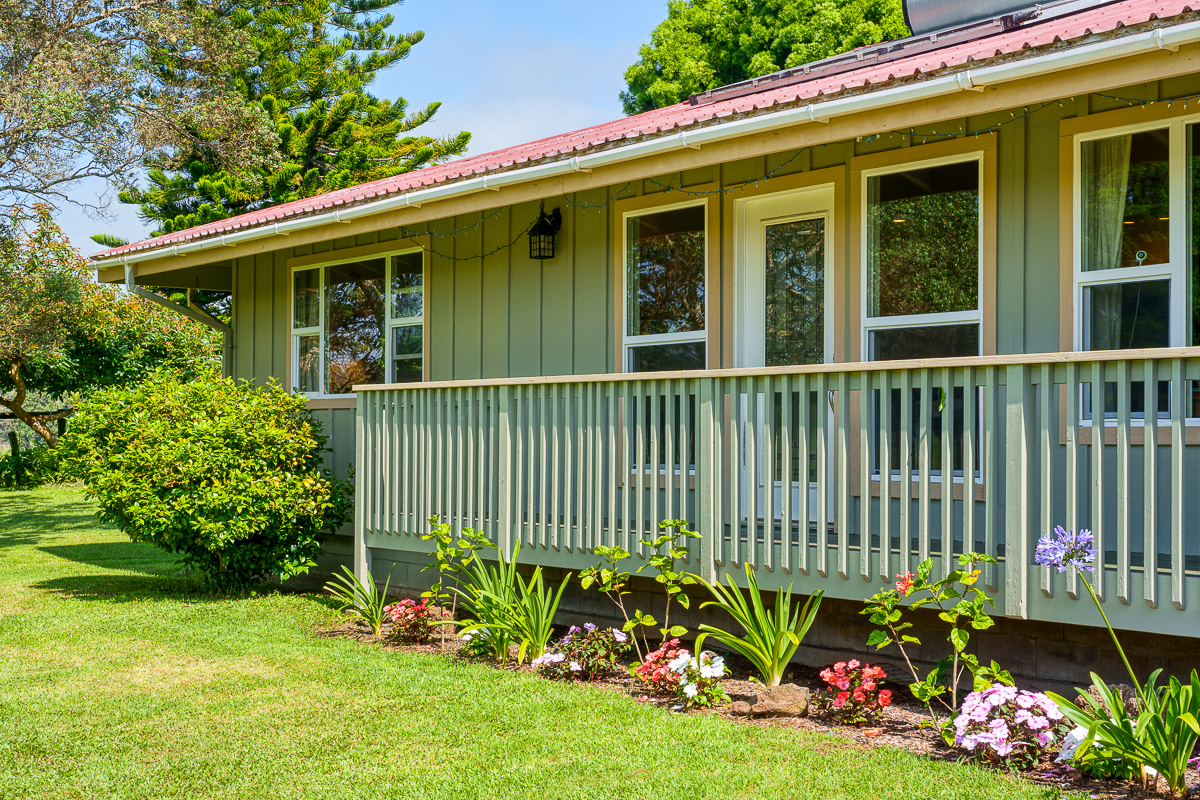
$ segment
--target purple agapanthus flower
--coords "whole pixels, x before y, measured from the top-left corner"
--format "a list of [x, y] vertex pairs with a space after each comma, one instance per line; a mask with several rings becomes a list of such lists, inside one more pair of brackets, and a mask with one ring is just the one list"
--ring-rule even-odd
[[1041, 565], [1056, 567], [1058, 572], [1063, 573], [1069, 567], [1090, 571], [1094, 571], [1093, 563], [1098, 551], [1093, 547], [1094, 539], [1089, 530], [1069, 531], [1058, 525], [1055, 530], [1053, 538], [1047, 537], [1039, 540], [1035, 553], [1035, 562]]

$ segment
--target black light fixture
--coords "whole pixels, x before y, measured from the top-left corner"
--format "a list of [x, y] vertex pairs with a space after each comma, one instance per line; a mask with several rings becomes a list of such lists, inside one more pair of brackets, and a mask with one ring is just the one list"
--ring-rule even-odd
[[552, 259], [555, 255], [555, 235], [561, 227], [562, 215], [558, 208], [547, 214], [542, 203], [540, 209], [539, 217], [530, 228], [529, 232], [530, 258], [540, 260]]

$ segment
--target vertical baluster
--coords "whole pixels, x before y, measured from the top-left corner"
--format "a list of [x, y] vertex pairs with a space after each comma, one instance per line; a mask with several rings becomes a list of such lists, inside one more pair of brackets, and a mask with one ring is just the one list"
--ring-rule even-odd
[[879, 467], [880, 500], [879, 513], [879, 553], [878, 562], [879, 576], [886, 581], [892, 577], [891, 558], [891, 506], [892, 482], [891, 455], [892, 405], [891, 384], [892, 372], [886, 370], [879, 373], [879, 400], [875, 410], [879, 420], [879, 435], [877, 445], [877, 459]]
[[[1131, 363], [1124, 360], [1117, 363], [1118, 408], [1117, 431], [1116, 501], [1117, 505], [1116, 533], [1117, 539], [1117, 598], [1123, 605], [1131, 602], [1130, 581], [1130, 566], [1129, 495], [1130, 481], [1129, 476], [1131, 408]], [[1145, 398], [1149, 406], [1150, 386], [1145, 386]]]
[[1036, 491], [1032, 484], [1031, 466], [1036, 457], [1036, 441], [1033, 429], [1034, 410], [1036, 399], [1029, 366], [1009, 364], [1006, 369], [1005, 448], [1005, 555], [1004, 610], [1008, 616], [1028, 618], [1033, 564], [1032, 492]]
[[465, 438], [466, 456], [466, 479], [465, 484], [466, 506], [466, 518], [464, 524], [476, 528], [476, 495], [478, 456], [475, 447], [477, 432], [475, 409], [475, 402], [478, 388], [467, 388], [463, 395], [465, 408], [460, 410], [460, 421], [465, 416], [465, 426], [463, 432]]
[[[983, 414], [985, 433], [983, 457], [983, 472], [985, 507], [985, 528], [984, 532], [985, 552], [995, 558], [999, 558], [996, 527], [999, 501], [998, 485], [1002, 479], [998, 462], [996, 429], [999, 409], [998, 388], [996, 379], [997, 367], [989, 366], [985, 368], [985, 385]], [[994, 592], [998, 590], [997, 565], [984, 564], [985, 584], [988, 590]]]
[[743, 557], [756, 567], [760, 567], [762, 563], [758, 548], [758, 520], [759, 512], [758, 494], [759, 478], [758, 441], [760, 436], [758, 382], [754, 377], [746, 377], [743, 382], [746, 407], [746, 423], [744, 435], [746, 482], [746, 516], [747, 520], [746, 547]]
[[[665, 384], [666, 423], [664, 432], [665, 464], [664, 514], [666, 518], [686, 517], [686, 512], [681, 504], [677, 512], [675, 500], [675, 477], [676, 473], [675, 456], [676, 420], [675, 402], [681, 397], [679, 387], [684, 385], [684, 381], [667, 380]], [[688, 520], [695, 526], [696, 520]]]
[[1184, 580], [1185, 556], [1183, 526], [1184, 470], [1186, 397], [1185, 362], [1183, 358], [1174, 358], [1171, 367], [1171, 449], [1170, 454], [1171, 470], [1170, 474], [1171, 490], [1171, 542], [1170, 546], [1172, 603], [1177, 610], [1185, 609], [1185, 587]]
[[944, 367], [941, 371], [942, 397], [942, 454], [941, 487], [942, 491], [941, 508], [941, 542], [942, 576], [948, 575], [954, 568], [954, 528], [953, 524], [954, 492], [953, 445], [955, 416], [954, 411], [954, 383], [952, 371]]
[[567, 550], [572, 551], [582, 546], [586, 509], [585, 484], [586, 457], [585, 446], [585, 395], [586, 387], [582, 383], [573, 386], [575, 393], [574, 435], [575, 451], [573, 462], [575, 477], [573, 497], [573, 515], [574, 525]]
[[[1039, 528], [1043, 536], [1049, 536], [1054, 528], [1054, 517], [1053, 512], [1054, 502], [1052, 473], [1053, 465], [1053, 455], [1051, 435], [1052, 425], [1057, 426], [1057, 416], [1054, 412], [1054, 387], [1051, 364], [1045, 363], [1038, 370], [1040, 383], [1037, 390], [1039, 427], [1039, 440], [1038, 445], [1041, 494], [1039, 500]], [[1041, 569], [1041, 589], [1045, 597], [1053, 597], [1054, 583], [1054, 574], [1049, 566]]]
[[[679, 427], [676, 442], [676, 454], [679, 470], [677, 507], [681, 515], [700, 524], [700, 507], [695, 496], [690, 489], [691, 483], [692, 441], [696, 423], [693, 413], [693, 397], [699, 402], [700, 385], [698, 380], [681, 381], [681, 394], [679, 398]], [[694, 483], [699, 487], [699, 476]], [[713, 529], [710, 522], [709, 531]]]
[[763, 417], [758, 428], [761, 432], [762, 451], [761, 464], [761, 481], [763, 485], [762, 519], [763, 523], [761, 555], [756, 563], [771, 571], [775, 569], [778, 562], [774, 550], [774, 445], [775, 421], [774, 381], [770, 376], [762, 378], [763, 400]]
[[464, 448], [463, 443], [463, 409], [462, 405], [463, 391], [461, 386], [447, 393], [449, 405], [447, 414], [448, 442], [453, 444], [454, 464], [447, 464], [448, 483], [453, 487], [453, 499], [454, 512], [459, 521], [459, 527], [465, 523], [465, 506], [463, 492], [463, 473], [462, 469]]
[[601, 532], [603, 469], [604, 457], [603, 446], [603, 432], [600, 425], [600, 416], [603, 412], [603, 390], [607, 387], [594, 382], [589, 385], [589, 398], [590, 412], [589, 431], [592, 468], [590, 472], [591, 484], [590, 514], [591, 518], [587, 547], [591, 549], [602, 543]]
[[815, 558], [818, 575], [823, 578], [828, 576], [828, 559], [829, 491], [827, 425], [830, 414], [828, 391], [828, 374], [823, 372], [817, 375], [817, 398], [816, 409], [817, 417], [814, 422], [816, 432], [817, 480], [816, 500], [817, 504], [816, 547]]
[[607, 434], [608, 472], [607, 490], [608, 506], [607, 528], [608, 534], [605, 544], [614, 547], [617, 543], [617, 519], [618, 471], [619, 455], [617, 430], [618, 384], [609, 382], [604, 384], [607, 404], [606, 430]]
[[859, 569], [861, 577], [868, 582], [871, 578], [871, 513], [872, 477], [870, 439], [872, 407], [873, 409], [872, 373], [863, 371], [860, 375], [859, 408], [859, 432], [860, 516], [859, 525], [860, 559]]
[[1105, 399], [1104, 362], [1092, 362], [1090, 395], [1091, 399], [1092, 469], [1092, 476], [1090, 496], [1091, 504], [1091, 525], [1098, 556], [1093, 582], [1096, 594], [1102, 601], [1106, 596], [1106, 548], [1104, 536], [1103, 504], [1106, 488], [1103, 484], [1104, 468], [1105, 430]]
[[798, 473], [795, 477], [798, 485], [797, 500], [797, 513], [799, 545], [799, 560], [798, 567], [805, 575], [809, 574], [809, 563], [810, 501], [811, 490], [808, 431], [811, 422], [810, 405], [810, 377], [806, 374], [797, 375], [798, 409], [799, 413], [797, 435]]
[[1154, 359], [1143, 362], [1144, 396], [1144, 496], [1143, 568], [1144, 582], [1144, 600], [1150, 608], [1158, 608], [1158, 473], [1157, 469], [1158, 429], [1158, 380], [1157, 363]]
[[741, 545], [741, 536], [742, 498], [744, 476], [742, 468], [744, 430], [742, 378], [733, 378], [728, 383], [730, 394], [730, 429], [728, 458], [730, 467], [730, 548], [726, 564], [732, 562], [732, 566], [740, 566], [743, 560]]
[[561, 529], [562, 525], [560, 487], [562, 465], [560, 455], [562, 445], [560, 441], [560, 408], [562, 404], [563, 385], [555, 384], [551, 391], [551, 497], [550, 506], [553, 522], [550, 544], [556, 551], [560, 549], [563, 539]]
[[920, 416], [918, 430], [918, 562], [922, 563], [929, 558], [931, 549], [930, 536], [931, 493], [930, 489], [931, 475], [931, 445], [933, 390], [930, 370], [922, 369], [919, 374], [920, 390], [918, 405]]
[[837, 374], [837, 387], [836, 456], [836, 513], [837, 535], [837, 574], [844, 579], [848, 578], [848, 549], [850, 526], [849, 451], [850, 404], [849, 374], [843, 370]]
[[[429, 519], [436, 512], [432, 511], [431, 478], [430, 470], [431, 458], [429, 417], [431, 412], [431, 402], [432, 390], [420, 389], [415, 392], [416, 405], [415, 412], [417, 424], [415, 443], [416, 457], [414, 461], [415, 477], [415, 491], [416, 515], [418, 520]], [[446, 520], [444, 514], [441, 519]]]
[[647, 405], [649, 432], [649, 449], [648, 468], [650, 517], [647, 521], [651, 536], [656, 534], [658, 525], [661, 520], [659, 504], [660, 460], [660, 441], [662, 421], [660, 402], [663, 396], [661, 392], [662, 382], [657, 380], [649, 381], [649, 396]]
[[[792, 376], [784, 375], [780, 378], [781, 395], [780, 416], [781, 423], [779, 459], [780, 463], [780, 530], [781, 542], [780, 565], [785, 572], [792, 573], [792, 478], [792, 448], [791, 439], [793, 427], [792, 412], [793, 383]], [[807, 493], [807, 484], [802, 489]]]
[[634, 485], [636, 493], [636, 532], [637, 546], [636, 553], [644, 557], [646, 552], [643, 543], [646, 526], [645, 505], [646, 474], [647, 469], [645, 427], [647, 412], [647, 394], [643, 381], [637, 381], [634, 385], [636, 416], [635, 425], [636, 445], [636, 481]]
[[[726, 488], [724, 451], [727, 442], [725, 420], [725, 390], [726, 382], [722, 379], [705, 378], [697, 382], [697, 413], [693, 427], [696, 439], [695, 460], [696, 476], [695, 480], [696, 504], [697, 509], [704, 507], [704, 498], [700, 497], [701, 493], [708, 494], [708, 506], [712, 539], [709, 552], [713, 555], [702, 566], [710, 575], [709, 580], [715, 579], [715, 561], [724, 561], [725, 522], [724, 501]], [[711, 430], [711, 435], [705, 436], [706, 430]], [[705, 452], [711, 454], [706, 460]]]
[[913, 494], [913, 414], [912, 401], [913, 395], [912, 370], [906, 369], [900, 373], [901, 408], [900, 425], [899, 525], [900, 529], [900, 554], [898, 571], [912, 572], [914, 568], [912, 561], [913, 546], [912, 541], [912, 521], [911, 517]]
[[632, 478], [631, 465], [634, 443], [631, 432], [633, 428], [633, 402], [628, 381], [620, 384], [622, 413], [621, 450], [622, 454], [620, 466], [622, 493], [623, 542], [625, 549], [635, 553], [631, 532], [633, 520], [631, 485]]
[[398, 483], [396, 494], [397, 530], [414, 535], [418, 532], [411, 526], [408, 514], [410, 488], [409, 490], [408, 443], [409, 434], [408, 401], [408, 392], [403, 390], [396, 393], [397, 398], [395, 414], [396, 418], [396, 472]]
[[[1069, 530], [1075, 531], [1079, 530], [1079, 455], [1080, 451], [1079, 434], [1080, 413], [1079, 408], [1081, 388], [1079, 380], [1079, 366], [1077, 362], [1071, 361], [1066, 364], [1066, 381], [1062, 390], [1065, 403], [1065, 456], [1066, 460], [1064, 476], [1065, 502], [1065, 524]], [[1070, 567], [1066, 574], [1067, 595], [1072, 599], [1078, 599], [1078, 574], [1076, 568]]]
[[574, 392], [576, 388], [574, 384], [562, 384], [564, 422], [563, 429], [563, 474], [562, 478], [563, 506], [563, 517], [560, 547], [570, 551], [573, 545], [573, 519], [574, 503], [572, 478], [574, 467], [574, 439], [575, 423], [573, 419]]
[[975, 372], [971, 366], [963, 367], [964, 404], [963, 409], [963, 526], [963, 551], [975, 551], [975, 512], [976, 508], [975, 487], [975, 467], [976, 449], [975, 442], [978, 392], [975, 383]]

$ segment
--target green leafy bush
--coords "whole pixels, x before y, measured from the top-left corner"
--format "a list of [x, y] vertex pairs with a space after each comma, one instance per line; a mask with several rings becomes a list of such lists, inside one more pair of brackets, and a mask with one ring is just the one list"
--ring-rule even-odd
[[26, 449], [21, 449], [18, 456], [22, 473], [20, 487], [16, 486], [16, 471], [13, 454], [9, 452], [0, 457], [0, 488], [30, 488], [60, 481], [60, 459], [56, 449], [42, 446], [37, 446]]
[[135, 387], [98, 391], [80, 403], [59, 454], [73, 474], [84, 480], [86, 493], [99, 504], [99, 518], [116, 525], [134, 541], [147, 542], [181, 555], [183, 563], [220, 587], [240, 586], [275, 575], [289, 577], [306, 572], [314, 564], [323, 536], [346, 523], [352, 512], [351, 484], [334, 478], [322, 465], [327, 439], [305, 408], [305, 398], [287, 393], [276, 383], [260, 388], [205, 373], [191, 382], [161, 371]]

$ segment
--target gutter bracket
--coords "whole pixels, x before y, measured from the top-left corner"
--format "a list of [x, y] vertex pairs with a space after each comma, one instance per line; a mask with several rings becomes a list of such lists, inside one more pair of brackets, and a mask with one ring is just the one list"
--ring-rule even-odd
[[579, 160], [577, 156], [571, 158], [569, 162], [570, 165], [575, 172], [586, 173], [591, 174], [593, 169], [579, 166]]
[[1166, 50], [1172, 52], [1178, 52], [1180, 48], [1177, 44], [1173, 46], [1165, 43], [1161, 27], [1155, 30], [1153, 38], [1154, 38], [1155, 42], [1160, 49]]
[[830, 120], [828, 117], [822, 117], [817, 115], [815, 106], [810, 104], [807, 108], [810, 121], [826, 124], [829, 124]]
[[333, 211], [333, 215], [335, 223], [348, 224], [353, 220], [347, 219], [343, 219], [341, 215], [341, 209], [336, 209]]
[[680, 141], [683, 147], [698, 151], [702, 148], [700, 144], [688, 144], [686, 137], [686, 132], [680, 132]]
[[482, 177], [482, 184], [484, 190], [499, 192], [501, 187], [494, 187], [488, 186], [487, 181], [487, 177], [486, 175]]
[[960, 88], [967, 91], [983, 92], [986, 87], [978, 85], [974, 83], [969, 70], [961, 73], [957, 76], [956, 80]]
[[406, 193], [402, 196], [404, 197], [405, 205], [409, 207], [418, 208], [422, 208], [422, 203], [413, 203], [409, 193]]
[[224, 247], [235, 247], [235, 244], [231, 244], [226, 241], [226, 235], [221, 235], [219, 239], [220, 245]]

